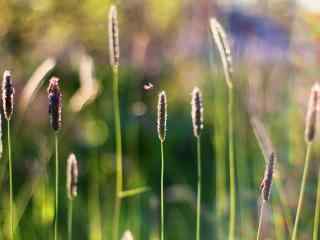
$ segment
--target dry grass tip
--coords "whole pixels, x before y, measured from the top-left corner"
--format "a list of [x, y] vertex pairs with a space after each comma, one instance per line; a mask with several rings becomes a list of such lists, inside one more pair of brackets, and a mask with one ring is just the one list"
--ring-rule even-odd
[[274, 153], [271, 153], [269, 157], [268, 163], [267, 163], [265, 171], [264, 177], [261, 184], [261, 191], [262, 197], [264, 201], [268, 201], [270, 197], [272, 183], [273, 175], [274, 171], [275, 159], [276, 158]]
[[119, 45], [119, 32], [117, 14], [117, 9], [115, 5], [113, 5], [110, 7], [109, 14], [109, 46], [110, 62], [111, 66], [116, 68], [117, 67], [119, 66], [120, 50]]
[[192, 99], [191, 103], [192, 109], [191, 113], [192, 117], [193, 128], [193, 132], [195, 137], [199, 137], [202, 129], [203, 129], [203, 104], [202, 95], [199, 89], [200, 88], [195, 87], [193, 90], [192, 95]]
[[158, 135], [161, 142], [164, 142], [166, 135], [166, 130], [167, 112], [167, 101], [166, 94], [163, 90], [162, 92], [160, 92], [158, 99], [158, 112], [157, 125]]
[[212, 35], [214, 41], [217, 46], [221, 59], [225, 76], [226, 82], [229, 88], [232, 88], [233, 85], [232, 82], [233, 67], [232, 62], [231, 49], [227, 39], [226, 34], [223, 28], [219, 22], [214, 18], [210, 18], [210, 28]]
[[78, 176], [78, 163], [75, 154], [72, 153], [68, 158], [67, 163], [67, 191], [69, 199], [72, 200], [77, 196], [77, 192]]
[[319, 111], [320, 97], [320, 87], [319, 83], [315, 83], [312, 88], [309, 100], [308, 108], [306, 118], [305, 137], [306, 141], [310, 143], [314, 140], [316, 134], [317, 116]]
[[53, 76], [50, 80], [49, 85], [47, 90], [48, 94], [49, 106], [49, 115], [50, 123], [53, 129], [53, 130], [58, 131], [61, 127], [61, 120], [62, 100], [62, 95], [59, 86], [59, 79]]
[[12, 82], [12, 78], [11, 73], [9, 70], [5, 70], [7, 71], [4, 71], [2, 86], [2, 98], [4, 115], [7, 120], [10, 120], [12, 116], [13, 111], [14, 99], [13, 100], [15, 91]]

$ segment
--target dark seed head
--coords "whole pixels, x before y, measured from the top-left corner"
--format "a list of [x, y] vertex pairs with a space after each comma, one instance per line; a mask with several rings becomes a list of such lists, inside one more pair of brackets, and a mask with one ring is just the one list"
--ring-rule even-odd
[[164, 142], [166, 135], [166, 129], [167, 111], [167, 102], [166, 95], [164, 91], [163, 91], [159, 94], [158, 101], [158, 112], [157, 125], [158, 135], [161, 142]]
[[13, 102], [14, 92], [15, 92], [13, 87], [11, 73], [10, 71], [6, 70], [4, 73], [3, 78], [2, 89], [2, 93], [3, 109], [5, 117], [8, 120], [10, 120], [13, 112]]
[[109, 11], [109, 49], [110, 59], [110, 63], [112, 67], [118, 67], [119, 65], [120, 52], [119, 43], [119, 32], [117, 14], [117, 10], [115, 5], [112, 5]]
[[195, 137], [199, 137], [202, 129], [203, 129], [203, 105], [202, 96], [200, 91], [197, 87], [193, 89], [192, 95], [192, 99], [191, 103], [192, 107], [192, 111], [191, 115], [192, 115], [193, 128], [193, 132]]
[[261, 191], [262, 197], [264, 201], [268, 201], [270, 197], [272, 182], [274, 169], [275, 161], [275, 154], [273, 153], [270, 154], [269, 160], [266, 166], [264, 177], [261, 184]]
[[67, 191], [69, 199], [72, 200], [77, 196], [77, 192], [78, 176], [78, 163], [75, 155], [72, 152], [69, 157], [67, 161]]
[[49, 86], [47, 90], [48, 91], [49, 109], [49, 115], [50, 123], [53, 129], [53, 130], [58, 131], [61, 127], [61, 120], [62, 100], [62, 95], [59, 86], [59, 79], [53, 76], [50, 80]]
[[310, 96], [309, 101], [308, 110], [306, 118], [305, 137], [306, 141], [310, 143], [314, 140], [316, 134], [317, 116], [319, 111], [320, 97], [320, 85], [317, 83], [313, 85]]

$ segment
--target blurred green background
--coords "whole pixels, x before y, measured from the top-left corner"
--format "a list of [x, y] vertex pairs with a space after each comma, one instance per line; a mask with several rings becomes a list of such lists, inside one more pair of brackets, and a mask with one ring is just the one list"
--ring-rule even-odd
[[[166, 217], [166, 239], [195, 239], [196, 147], [192, 132], [190, 100], [193, 87], [198, 86], [203, 90], [205, 126], [202, 137], [203, 191], [202, 239], [227, 239], [228, 213], [228, 186], [227, 90], [218, 53], [210, 37], [208, 19], [213, 16], [218, 18], [227, 31], [232, 47], [234, 59], [235, 103], [235, 135], [237, 187], [237, 239], [255, 239], [258, 222], [259, 186], [263, 176], [265, 164], [249, 121], [252, 113], [260, 117], [269, 131], [278, 156], [275, 177], [281, 188], [273, 188], [272, 198], [266, 210], [263, 239], [288, 239], [297, 203], [305, 151], [304, 134], [304, 121], [310, 88], [319, 77], [320, 49], [320, 10], [315, 1], [271, 1], [155, 0], [120, 0], [113, 2], [106, 0], [71, 0], [65, 1], [43, 0], [0, 0], [0, 70], [12, 70], [16, 91], [13, 124], [14, 194], [15, 205], [16, 239], [53, 239], [54, 189], [53, 133], [48, 124], [46, 87], [51, 76], [59, 76], [63, 96], [63, 125], [60, 137], [60, 163], [61, 168], [60, 195], [60, 239], [67, 239], [67, 195], [65, 189], [65, 167], [67, 158], [71, 152], [75, 153], [80, 164], [79, 194], [74, 203], [74, 239], [111, 240], [115, 188], [114, 119], [112, 105], [112, 73], [109, 64], [107, 26], [109, 8], [112, 2], [118, 6], [120, 34], [120, 92], [125, 189], [149, 185], [149, 192], [123, 200], [120, 235], [129, 228], [136, 239], [159, 239], [160, 159], [160, 146], [156, 130], [156, 108], [158, 91], [166, 89], [168, 97], [168, 129], [165, 147], [166, 161], [165, 183], [166, 191], [165, 211]], [[310, 175], [300, 228], [300, 239], [311, 239], [320, 151], [318, 142], [313, 149]], [[9, 227], [9, 204], [5, 124], [3, 124], [4, 151], [0, 164], [0, 239], [7, 239]], [[148, 91], [144, 90], [144, 84], [152, 83], [155, 87]]]

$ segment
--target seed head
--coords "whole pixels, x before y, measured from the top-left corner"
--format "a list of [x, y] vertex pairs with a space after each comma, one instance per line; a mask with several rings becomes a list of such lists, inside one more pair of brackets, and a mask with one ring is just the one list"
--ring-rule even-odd
[[2, 88], [2, 95], [3, 107], [4, 115], [7, 120], [10, 120], [13, 112], [13, 109], [14, 99], [13, 99], [15, 91], [13, 86], [12, 81], [11, 72], [8, 70], [7, 69], [4, 73], [3, 77]]
[[163, 90], [159, 95], [158, 100], [158, 112], [157, 125], [158, 135], [161, 142], [164, 142], [166, 135], [166, 130], [167, 112], [167, 103], [166, 94]]
[[72, 200], [77, 196], [77, 192], [78, 176], [78, 163], [75, 154], [72, 153], [68, 158], [67, 163], [67, 191], [69, 199]]
[[113, 5], [110, 7], [109, 14], [109, 49], [110, 59], [110, 63], [112, 67], [118, 67], [119, 65], [120, 52], [119, 43], [119, 32], [117, 14], [117, 9], [115, 5]]
[[261, 184], [261, 191], [262, 197], [264, 201], [268, 201], [270, 197], [272, 182], [274, 169], [275, 161], [275, 154], [273, 153], [270, 154], [269, 160], [266, 166], [264, 177]]
[[203, 129], [203, 102], [201, 93], [199, 89], [197, 87], [193, 89], [192, 95], [192, 99], [191, 103], [192, 107], [192, 114], [191, 112], [192, 117], [193, 127], [193, 132], [195, 137], [199, 137], [202, 129]]
[[233, 69], [232, 57], [231, 53], [231, 49], [224, 30], [222, 26], [215, 18], [211, 18], [210, 21], [210, 27], [213, 39], [217, 47], [222, 61], [226, 82], [229, 88], [233, 87], [232, 79]]
[[306, 117], [305, 137], [306, 141], [310, 143], [314, 140], [316, 134], [317, 116], [319, 111], [320, 97], [320, 86], [318, 83], [314, 84], [311, 90], [311, 94], [310, 95], [308, 109]]
[[124, 240], [134, 240], [133, 236], [131, 232], [132, 231], [126, 230], [121, 239]]
[[49, 109], [49, 115], [50, 123], [54, 131], [58, 131], [61, 127], [61, 120], [62, 100], [62, 95], [59, 86], [59, 79], [53, 76], [50, 80], [49, 85], [47, 91], [48, 91]]

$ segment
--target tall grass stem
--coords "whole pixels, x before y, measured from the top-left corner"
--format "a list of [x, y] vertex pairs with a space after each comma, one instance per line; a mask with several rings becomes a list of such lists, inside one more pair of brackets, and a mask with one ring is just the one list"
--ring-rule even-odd
[[197, 190], [197, 208], [196, 225], [196, 240], [200, 240], [200, 227], [201, 209], [201, 180], [202, 176], [201, 165], [201, 145], [200, 136], [198, 136], [197, 139], [197, 169], [198, 167], [197, 176], [197, 185], [198, 183]]
[[118, 240], [119, 229], [119, 225], [121, 212], [121, 196], [123, 182], [122, 165], [122, 149], [121, 128], [120, 115], [119, 96], [119, 92], [118, 85], [119, 75], [118, 68], [117, 66], [113, 66], [113, 104], [115, 121], [115, 125], [116, 157], [116, 185], [115, 206], [114, 225], [113, 232], [114, 230], [113, 236], [113, 240]]
[[298, 203], [297, 210], [295, 218], [294, 226], [291, 240], [296, 240], [297, 238], [298, 227], [300, 218], [300, 214], [301, 214], [304, 197], [305, 188], [306, 184], [309, 167], [310, 157], [310, 155], [312, 147], [312, 143], [310, 142], [308, 142], [307, 147], [305, 159], [305, 161], [301, 186], [300, 190]]
[[161, 141], [161, 240], [164, 240], [164, 143], [165, 142]]
[[73, 200], [69, 200], [68, 213], [68, 240], [72, 240], [72, 233], [73, 217]]
[[58, 209], [59, 205], [59, 168], [59, 159], [58, 152], [59, 154], [58, 147], [58, 134], [59, 133], [55, 132], [55, 215], [54, 234], [54, 240], [57, 240], [58, 238], [58, 217], [59, 213]]
[[320, 211], [320, 170], [318, 173], [317, 194], [316, 201], [315, 214], [314, 219], [313, 236], [313, 240], [318, 240], [319, 225]]
[[12, 161], [11, 142], [11, 135], [10, 124], [10, 120], [11, 119], [7, 120], [7, 132], [8, 146], [8, 150], [9, 168], [9, 185], [10, 203], [10, 239], [14, 239], [13, 224], [14, 226], [13, 217], [13, 178]]
[[233, 87], [228, 87], [228, 126], [229, 148], [229, 163], [230, 185], [230, 210], [229, 231], [229, 240], [234, 240], [235, 236], [236, 211], [236, 189], [235, 184], [236, 186], [235, 177], [235, 171], [234, 152], [234, 148], [233, 127]]
[[264, 210], [265, 201], [263, 200], [262, 200], [260, 211], [259, 222], [257, 234], [257, 238], [255, 239], [259, 240], [261, 236], [261, 232], [263, 220], [263, 216]]

